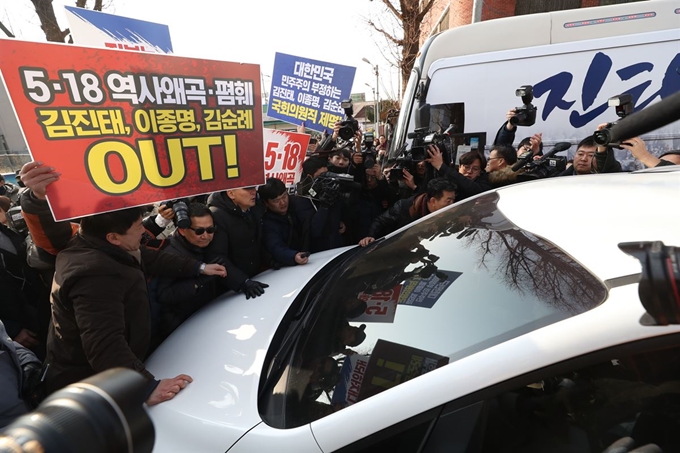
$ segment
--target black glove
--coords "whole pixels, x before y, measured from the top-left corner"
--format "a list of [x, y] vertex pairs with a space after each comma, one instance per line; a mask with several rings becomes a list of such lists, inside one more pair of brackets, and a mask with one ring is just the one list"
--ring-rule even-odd
[[241, 285], [241, 291], [246, 295], [246, 299], [255, 298], [260, 296], [265, 293], [264, 289], [268, 287], [268, 285], [264, 283], [248, 279]]

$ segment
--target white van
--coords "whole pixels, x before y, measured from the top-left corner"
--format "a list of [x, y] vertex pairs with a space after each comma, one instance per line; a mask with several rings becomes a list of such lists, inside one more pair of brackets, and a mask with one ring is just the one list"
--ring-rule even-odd
[[[510, 109], [523, 105], [522, 100], [515, 96], [516, 89], [524, 85], [532, 85], [537, 112], [535, 125], [528, 127], [519, 127], [515, 139], [515, 145], [523, 138], [542, 131], [545, 146], [564, 141], [576, 143], [594, 132], [598, 124], [618, 120], [614, 108], [608, 106], [608, 98], [625, 93], [632, 93], [635, 110], [641, 109], [680, 90], [680, 0], [654, 0], [641, 2], [528, 15], [487, 21], [451, 29], [431, 37], [424, 45], [408, 82], [390, 148], [393, 157], [408, 140], [407, 136], [416, 126], [416, 111], [422, 104], [429, 104], [430, 130], [443, 131], [453, 124], [453, 133], [459, 133], [456, 144], [476, 146], [478, 140], [488, 150]], [[675, 122], [644, 137], [655, 154], [680, 149], [680, 122]], [[617, 151], [617, 157], [625, 167], [632, 169], [634, 160], [627, 151]]]

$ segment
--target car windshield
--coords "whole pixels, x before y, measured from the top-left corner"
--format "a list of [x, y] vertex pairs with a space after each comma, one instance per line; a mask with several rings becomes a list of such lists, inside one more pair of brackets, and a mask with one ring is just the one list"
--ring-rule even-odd
[[442, 211], [386, 239], [330, 264], [300, 295], [290, 311], [292, 315], [281, 326], [273, 344], [287, 343], [283, 353], [269, 352], [267, 376], [263, 376], [259, 405], [262, 417], [270, 426], [291, 428], [310, 422], [466, 356], [534, 330], [589, 310], [603, 302], [607, 294], [605, 286], [586, 269], [551, 242], [516, 226], [498, 209], [499, 193], [489, 193]]

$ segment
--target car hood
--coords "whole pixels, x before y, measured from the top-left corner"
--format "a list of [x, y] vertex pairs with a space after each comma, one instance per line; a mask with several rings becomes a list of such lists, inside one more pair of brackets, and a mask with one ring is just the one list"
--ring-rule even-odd
[[312, 255], [306, 265], [267, 271], [255, 278], [269, 285], [264, 295], [248, 301], [243, 294], [230, 292], [213, 301], [180, 326], [154, 353], [147, 361], [147, 369], [159, 379], [169, 378], [185, 372], [194, 380], [172, 400], [149, 408], [149, 413], [156, 428], [156, 441], [154, 451], [215, 451], [224, 452], [250, 429], [262, 421], [257, 408], [257, 392], [265, 356], [277, 327], [296, 296], [314, 274], [332, 259], [348, 249], [344, 248]]

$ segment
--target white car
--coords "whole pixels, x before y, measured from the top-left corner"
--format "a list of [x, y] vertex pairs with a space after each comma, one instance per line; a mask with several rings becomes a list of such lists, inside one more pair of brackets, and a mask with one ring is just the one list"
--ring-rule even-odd
[[432, 214], [364, 248], [354, 247], [313, 254], [306, 265], [265, 272], [256, 278], [270, 285], [263, 296], [252, 300], [233, 293], [217, 299], [184, 323], [148, 360], [148, 369], [157, 376], [191, 375], [194, 381], [171, 401], [149, 408], [156, 432], [155, 452], [479, 452], [600, 452], [619, 439], [630, 435], [637, 445], [655, 443], [666, 452], [680, 452], [680, 325], [658, 325], [647, 315], [638, 294], [642, 263], [619, 248], [620, 242], [661, 241], [667, 246], [680, 245], [680, 167], [667, 167], [662, 171], [554, 178], [515, 185], [482, 194]]

